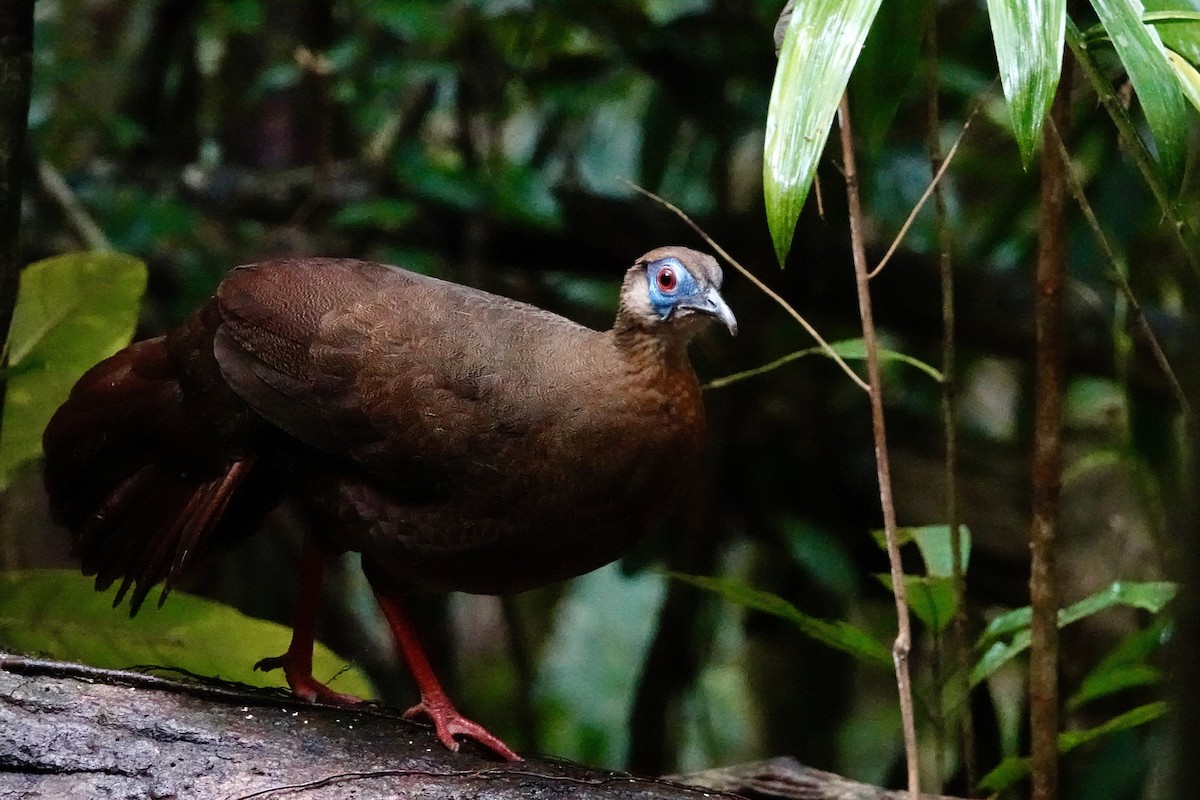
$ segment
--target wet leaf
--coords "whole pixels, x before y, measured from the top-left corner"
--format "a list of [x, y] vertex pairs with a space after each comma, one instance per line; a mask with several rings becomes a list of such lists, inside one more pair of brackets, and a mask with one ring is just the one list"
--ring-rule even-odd
[[988, 0], [989, 14], [1002, 83], [1023, 164], [1028, 167], [1041, 139], [1042, 126], [1059, 81], [1065, 34], [1066, 0]]
[[1184, 96], [1158, 31], [1142, 22], [1143, 7], [1139, 0], [1092, 0], [1092, 4], [1128, 75], [1141, 105], [1157, 147], [1157, 163], [1166, 182], [1174, 191], [1179, 187], [1186, 151], [1188, 128]]
[[880, 4], [880, 0], [814, 0], [796, 4], [784, 40], [777, 67], [768, 111], [764, 156], [764, 192], [769, 226], [778, 260], [782, 266], [790, 248], [795, 226], [809, 190], [836, 111], [861, 48]]

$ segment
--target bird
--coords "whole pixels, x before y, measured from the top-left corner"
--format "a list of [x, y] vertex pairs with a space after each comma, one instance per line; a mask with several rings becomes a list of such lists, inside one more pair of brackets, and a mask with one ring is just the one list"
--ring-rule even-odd
[[673, 245], [650, 250], [625, 271], [613, 328], [600, 332], [529, 304], [388, 265], [353, 259], [313, 257], [270, 260], [233, 268], [210, 300], [166, 335], [135, 342], [84, 373], [44, 430], [44, 476], [53, 518], [71, 532], [73, 554], [101, 592], [119, 580], [114, 607], [128, 594], [132, 616], [160, 583], [159, 606], [182, 574], [205, 555], [251, 532], [272, 507], [288, 501], [305, 522], [291, 644], [285, 653], [258, 661], [259, 670], [281, 669], [294, 694], [304, 700], [350, 704], [358, 701], [314, 679], [311, 658], [326, 561], [347, 551], [360, 552], [362, 568], [421, 698], [404, 716], [429, 717], [442, 744], [457, 752], [461, 736], [505, 759], [520, 759], [503, 741], [458, 711], [437, 679], [405, 611], [401, 593], [409, 587], [488, 594], [519, 592], [578, 576], [619, 558], [680, 497], [701, 450], [706, 425], [700, 387], [687, 354], [688, 342], [715, 321], [736, 335], [736, 318], [721, 295], [722, 270], [712, 255]]

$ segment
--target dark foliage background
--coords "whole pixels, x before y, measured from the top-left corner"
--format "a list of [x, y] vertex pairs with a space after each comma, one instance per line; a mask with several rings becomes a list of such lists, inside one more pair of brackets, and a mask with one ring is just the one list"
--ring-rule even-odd
[[[101, 244], [146, 260], [151, 277], [138, 332], [159, 334], [204, 300], [229, 267], [270, 256], [315, 253], [382, 260], [530, 301], [600, 328], [612, 321], [618, 276], [639, 253], [667, 243], [700, 244], [675, 216], [632, 191], [629, 180], [671, 199], [834, 340], [859, 335], [840, 173], [828, 156], [784, 270], [777, 268], [762, 209], [761, 148], [775, 59], [771, 33], [781, 4], [766, 0], [582, 0], [578, 2], [354, 0], [43, 0], [38, 3], [23, 248], [28, 260]], [[873, 577], [887, 562], [868, 532], [880, 525], [866, 398], [828, 360], [808, 357], [768, 374], [707, 392], [711, 449], [696, 482], [663, 490], [681, 496], [681, 512], [618, 567], [518, 598], [423, 598], [421, 612], [464, 707], [517, 746], [655, 774], [780, 754], [879, 784], [903, 776], [892, 677], [802, 636], [784, 620], [740, 608], [664, 576], [663, 569], [729, 577], [778, 594], [811, 615], [851, 620], [887, 641], [894, 630], [890, 594]], [[1026, 601], [1032, 261], [1036, 235], [1037, 170], [1023, 171], [998, 88], [989, 24], [974, 2], [936, 3], [940, 53], [935, 63], [920, 55], [926, 3], [886, 2], [851, 85], [865, 181], [869, 244], [878, 259], [929, 181], [925, 134], [928, 71], [936, 70], [947, 144], [980, 97], [984, 104], [946, 180], [958, 289], [961, 469], [958, 505], [973, 538], [968, 587], [972, 628]], [[1070, 248], [1068, 441], [1060, 564], [1066, 604], [1122, 581], [1171, 577], [1185, 460], [1178, 410], [1113, 290], [1107, 266], [1082, 223], [1074, 223]], [[1191, 364], [1195, 282], [1140, 177], [1124, 158], [1094, 97], [1081, 87], [1072, 109], [1071, 145], [1077, 171], [1171, 360]], [[905, 526], [946, 522], [938, 385], [916, 369], [890, 363], [886, 387], [899, 519]], [[937, 365], [941, 318], [932, 212], [926, 209], [873, 290], [888, 347]], [[196, 576], [188, 588], [259, 617], [287, 621], [293, 592], [294, 527], [285, 508], [262, 535]], [[1167, 771], [1167, 730], [1161, 720], [1086, 744], [1067, 759], [1065, 797], [1155, 797]], [[751, 368], [812, 344], [789, 318], [730, 270], [726, 295], [742, 326], [736, 341], [713, 335], [697, 346], [693, 361], [706, 380]], [[325, 641], [363, 667], [387, 701], [410, 700], [361, 580], [350, 563], [331, 580]], [[34, 465], [7, 492], [1, 558], [7, 570], [67, 565], [65, 536], [48, 525]], [[1025, 749], [1023, 677], [1019, 659], [972, 695], [982, 767]], [[1151, 623], [1146, 612], [1113, 608], [1065, 630], [1063, 676], [1067, 696], [1113, 648]], [[960, 768], [933, 686], [948, 666], [938, 636], [923, 630], [915, 653], [922, 732], [940, 776], [962, 791]], [[1067, 726], [1087, 728], [1158, 695], [1152, 680], [1069, 711]], [[49, 606], [5, 623], [61, 638], [71, 616]], [[142, 624], [115, 611], [86, 621], [111, 642]], [[1161, 628], [1144, 656], [1147, 670], [1160, 668]], [[249, 654], [264, 649], [227, 631]], [[1184, 189], [1185, 215], [1197, 198]]]

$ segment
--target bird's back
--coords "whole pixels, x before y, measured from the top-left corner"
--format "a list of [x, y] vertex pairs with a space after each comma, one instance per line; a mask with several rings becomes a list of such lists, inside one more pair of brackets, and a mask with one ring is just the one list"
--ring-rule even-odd
[[612, 334], [593, 331], [534, 306], [369, 262], [315, 259], [298, 262], [272, 262], [234, 271], [217, 293], [222, 323], [215, 335], [215, 354], [223, 376], [236, 393], [269, 422], [322, 455], [305, 461], [297, 481], [310, 484], [305, 493], [343, 532], [340, 541], [420, 580], [468, 590], [500, 591], [578, 574], [614, 558], [644, 526], [650, 483], [674, 481], [673, 463], [687, 464], [703, 425], [695, 379], [685, 359], [667, 362], [622, 351]]

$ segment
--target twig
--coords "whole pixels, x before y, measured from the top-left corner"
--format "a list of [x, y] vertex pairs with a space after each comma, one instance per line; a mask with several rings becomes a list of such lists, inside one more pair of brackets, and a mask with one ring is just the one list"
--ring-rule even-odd
[[1190, 426], [1193, 421], [1190, 406], [1182, 386], [1128, 281], [1124, 273], [1119, 267], [1119, 260], [1101, 226], [1072, 167], [1070, 154], [1054, 122], [1051, 118], [1047, 127], [1050, 136], [1057, 145], [1059, 155], [1066, 167], [1066, 176], [1067, 183], [1110, 267], [1110, 275], [1132, 311], [1138, 327], [1149, 347], [1156, 363], [1169, 384], [1184, 417]]
[[[1029, 668], [1029, 717], [1031, 744], [1031, 800], [1056, 800], [1058, 779], [1058, 589], [1056, 577], [1056, 541], [1059, 525], [1063, 437], [1064, 337], [1063, 299], [1065, 280], [1066, 242], [1065, 206], [1066, 166], [1052, 140], [1051, 126], [1045, 127], [1041, 177], [1040, 222], [1034, 291], [1035, 337], [1035, 395], [1032, 474], [1033, 505], [1030, 532], [1030, 602], [1032, 610]], [[1061, 127], [1069, 110], [1072, 59], [1064, 57], [1062, 73], [1049, 116]]]
[[[978, 775], [973, 716], [970, 701], [970, 677], [971, 653], [967, 627], [965, 568], [962, 558], [962, 538], [958, 508], [958, 491], [957, 398], [955, 286], [951, 256], [952, 240], [943, 187], [936, 180], [944, 171], [986, 96], [976, 102], [949, 154], [943, 158], [940, 142], [937, 5], [931, 3], [928, 13], [926, 88], [928, 96], [927, 145], [931, 168], [935, 171], [934, 188], [935, 229], [938, 243], [942, 309], [942, 375], [941, 410], [943, 429], [945, 498], [946, 521], [950, 532], [951, 562], [951, 583], [955, 599], [949, 645], [955, 666], [951, 679], [956, 683], [956, 695], [962, 698], [962, 707], [953, 710], [957, 713], [962, 765], [968, 790], [975, 787]], [[939, 719], [944, 707], [939, 698]], [[938, 660], [943, 657], [939, 648]]]
[[898, 631], [893, 650], [904, 736], [909, 795], [914, 800], [920, 797], [919, 764], [909, 660], [912, 639], [906, 588], [899, 550], [896, 518], [893, 499], [882, 397], [882, 379], [876, 332], [874, 326], [865, 249], [861, 208], [848, 100], [844, 94], [839, 106], [840, 133], [849, 216], [852, 250], [869, 383], [872, 424], [876, 454], [876, 465], [892, 584], [896, 607]]
[[683, 211], [673, 204], [658, 195], [635, 184], [627, 181], [634, 190], [652, 199], [675, 213], [686, 223], [716, 252], [757, 288], [768, 296], [794, 318], [819, 345], [826, 355], [833, 359], [854, 382], [865, 391], [869, 392], [870, 388], [836, 352], [808, 321], [785, 300], [736, 260]]
[[[957, 137], [944, 159], [939, 157], [940, 165], [920, 198], [913, 208], [883, 257], [873, 270], [868, 274], [868, 278], [874, 278], [881, 272], [890, 260], [926, 202], [936, 189], [942, 210], [940, 213], [944, 216], [945, 207], [943, 194], [940, 190], [940, 182], [957, 152], [972, 122], [982, 105], [981, 100], [975, 106], [965, 120]], [[929, 134], [935, 141], [937, 136], [936, 130]]]
[[91, 250], [108, 252], [112, 250], [111, 244], [100, 227], [79, 200], [59, 171], [50, 162], [40, 157], [37, 161], [38, 176], [42, 188], [59, 206], [67, 223], [84, 246]]

